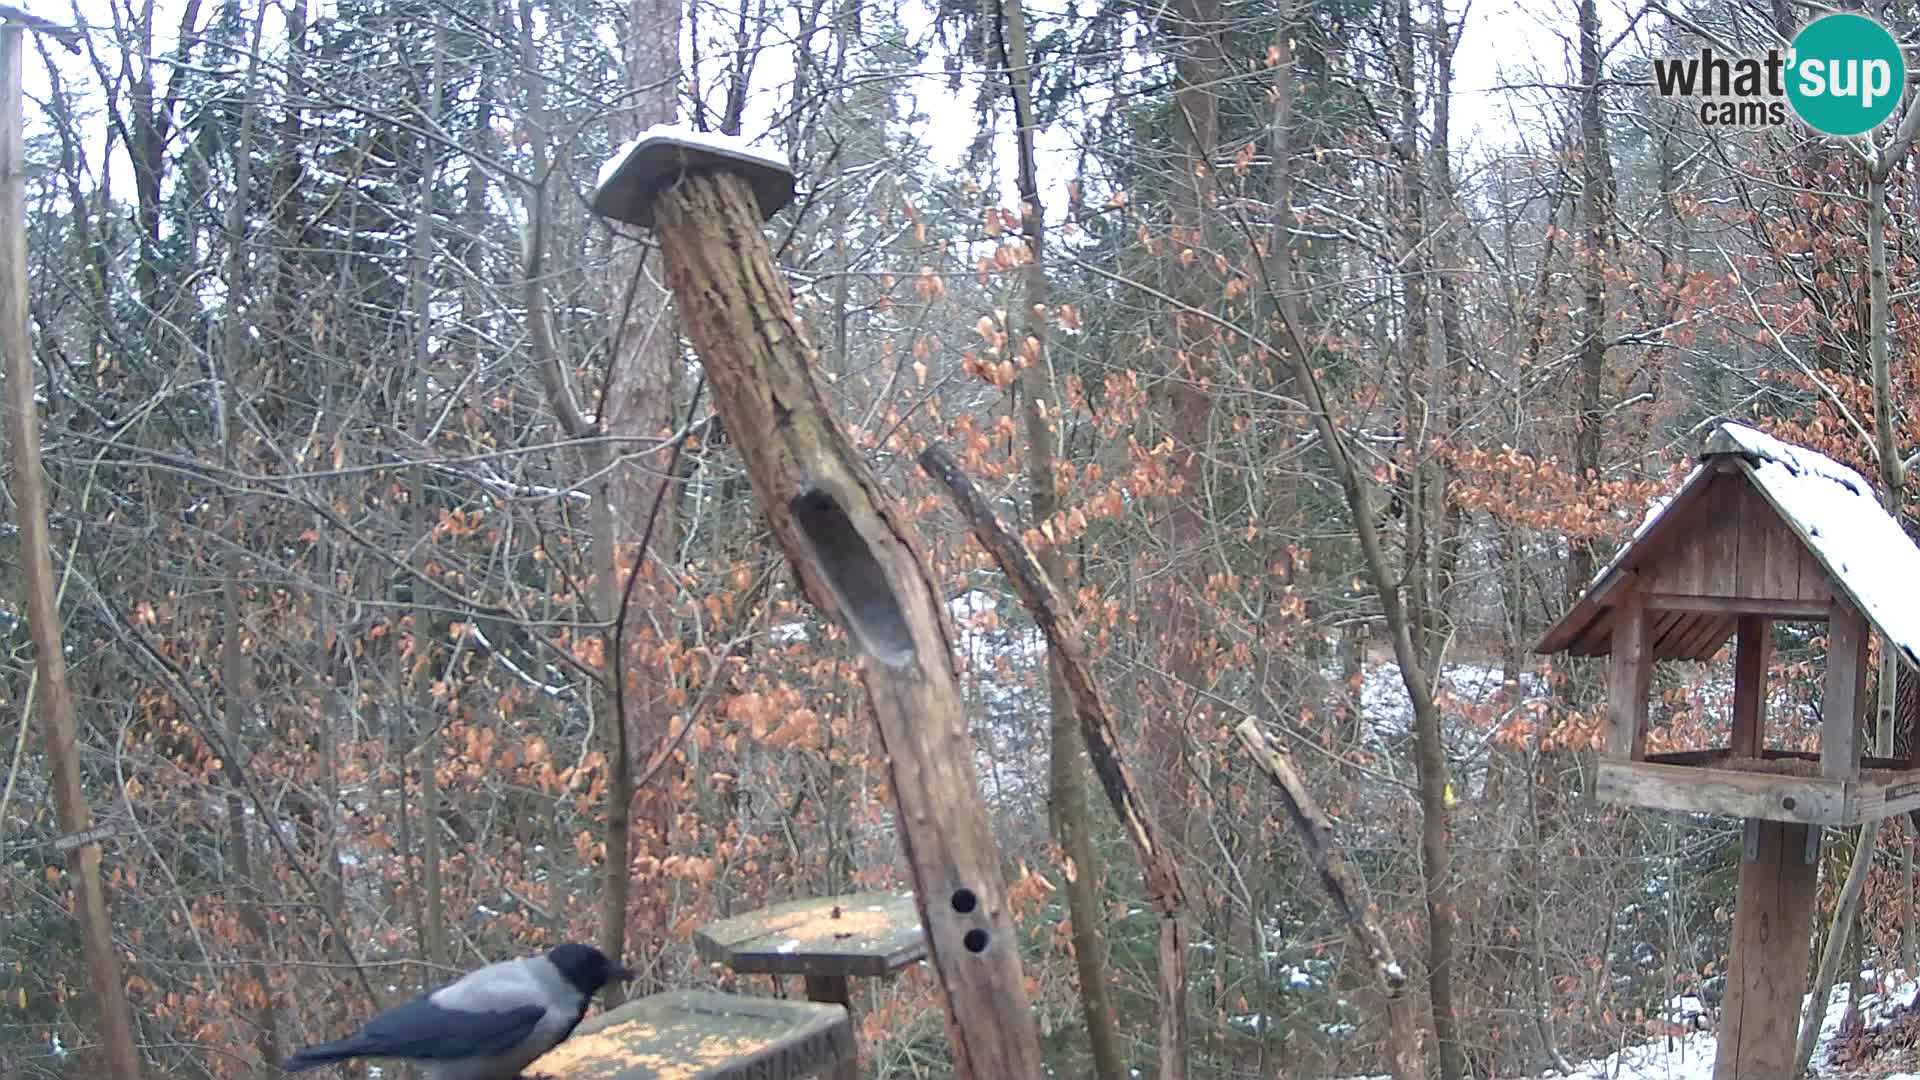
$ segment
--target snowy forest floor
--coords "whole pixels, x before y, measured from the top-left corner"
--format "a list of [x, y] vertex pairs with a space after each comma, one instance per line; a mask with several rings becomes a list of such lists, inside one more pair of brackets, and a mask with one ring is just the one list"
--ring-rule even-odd
[[[1823, 1080], [1920, 1080], [1920, 1008], [1916, 1007], [1920, 983], [1905, 972], [1891, 972], [1876, 989], [1874, 972], [1868, 971], [1861, 976], [1869, 991], [1862, 994], [1860, 1014], [1851, 1031], [1841, 1034], [1842, 1025], [1847, 1023], [1848, 986], [1835, 986], [1831, 994], [1814, 1055], [1815, 1076]], [[1569, 1075], [1552, 1070], [1531, 1078], [1498, 1078], [1502, 1080], [1712, 1080], [1717, 1034], [1708, 1029], [1627, 1047], [1611, 1055], [1575, 1064]], [[1700, 1016], [1699, 999], [1688, 997], [1675, 1000], [1671, 1019], [1678, 1021]], [[1380, 1076], [1347, 1078], [1351, 1080], [1390, 1080]]]
[[[1815, 1075], [1826, 1080], [1920, 1080], [1920, 1065], [1920, 1010], [1915, 1007], [1920, 985], [1907, 972], [1890, 972], [1876, 989], [1874, 972], [1863, 972], [1863, 981], [1870, 990], [1861, 996], [1859, 1015], [1844, 1035], [1841, 1026], [1848, 1023], [1848, 986], [1833, 987], [1814, 1056]], [[1572, 1080], [1711, 1080], [1717, 1043], [1716, 1031], [1707, 1030], [1626, 1048], [1618, 1053], [1575, 1065]], [[1688, 998], [1676, 1003], [1676, 1020], [1697, 1009], [1697, 999]]]

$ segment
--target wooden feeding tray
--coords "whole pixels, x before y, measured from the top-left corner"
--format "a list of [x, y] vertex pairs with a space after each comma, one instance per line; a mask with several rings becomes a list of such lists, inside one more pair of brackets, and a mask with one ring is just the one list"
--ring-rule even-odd
[[854, 1057], [853, 1033], [847, 1012], [837, 1006], [691, 990], [658, 993], [611, 1010], [582, 1025], [574, 1035], [530, 1066], [529, 1075], [546, 1075], [565, 1080], [797, 1080], [818, 1075]]
[[1602, 802], [1675, 811], [1830, 826], [1852, 826], [1920, 808], [1920, 770], [1907, 770], [1899, 760], [1863, 757], [1858, 779], [1839, 779], [1821, 776], [1819, 755], [1766, 749], [1759, 757], [1735, 755], [1729, 747], [1717, 749], [1647, 755], [1643, 761], [1602, 760], [1597, 773], [1596, 796]]
[[[787, 902], [711, 924], [695, 932], [696, 950], [706, 959], [743, 974], [802, 975], [809, 1001], [843, 1006], [850, 1016], [853, 1010], [850, 977], [884, 977], [926, 957], [924, 930], [913, 892], [856, 893]], [[836, 1068], [833, 1080], [852, 1080], [859, 1075], [857, 1061], [851, 1057]]]
[[924, 933], [912, 892], [870, 892], [792, 901], [713, 923], [695, 932], [695, 945], [702, 957], [742, 974], [884, 977], [926, 956]]

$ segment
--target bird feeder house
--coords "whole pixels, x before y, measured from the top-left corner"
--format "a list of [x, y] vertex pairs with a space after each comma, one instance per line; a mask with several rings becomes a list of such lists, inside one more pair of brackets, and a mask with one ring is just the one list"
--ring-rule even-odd
[[[1910, 749], [1902, 760], [1861, 756], [1870, 630], [1911, 678], [1920, 666], [1920, 604], [1910, 598], [1920, 582], [1920, 551], [1878, 501], [1871, 486], [1851, 468], [1741, 425], [1723, 422], [1709, 437], [1696, 467], [1677, 493], [1656, 508], [1567, 613], [1539, 641], [1537, 653], [1608, 657], [1608, 712], [1595, 796], [1604, 803], [1743, 818], [1746, 830], [1715, 1080], [1772, 1080], [1792, 1074], [1798, 1014], [1805, 989], [1821, 827], [1862, 824], [1920, 807], [1920, 777]], [[1711, 660], [1732, 639], [1735, 647], [1729, 745], [1650, 754], [1646, 752], [1652, 667], [1659, 660]], [[1818, 751], [1768, 746], [1766, 674], [1773, 622], [1825, 623], [1828, 646], [1821, 690]]]

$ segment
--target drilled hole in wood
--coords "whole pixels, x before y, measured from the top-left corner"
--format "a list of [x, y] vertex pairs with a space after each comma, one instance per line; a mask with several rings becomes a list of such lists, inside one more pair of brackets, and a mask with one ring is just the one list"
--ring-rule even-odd
[[877, 659], [892, 666], [904, 666], [914, 655], [910, 628], [877, 558], [832, 493], [816, 487], [808, 487], [791, 499], [789, 507], [795, 521], [813, 549], [815, 561], [827, 585], [834, 591], [849, 630], [863, 650]]
[[955, 911], [962, 914], [971, 913], [977, 905], [977, 898], [971, 890], [963, 887], [954, 892], [951, 899], [952, 906]]
[[983, 929], [976, 928], [968, 931], [964, 936], [963, 943], [969, 951], [977, 954], [985, 951], [989, 943], [989, 933]]

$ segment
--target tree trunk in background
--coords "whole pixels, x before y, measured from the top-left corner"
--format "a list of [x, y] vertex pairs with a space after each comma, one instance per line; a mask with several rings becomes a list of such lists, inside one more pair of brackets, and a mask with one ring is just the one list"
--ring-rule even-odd
[[[668, 898], [659, 867], [668, 853], [672, 811], [668, 796], [679, 772], [667, 767], [645, 791], [633, 791], [633, 769], [666, 744], [670, 728], [672, 672], [660, 650], [677, 637], [671, 615], [671, 588], [660, 585], [676, 572], [679, 528], [672, 510], [664, 453], [647, 453], [610, 471], [602, 494], [614, 519], [609, 549], [599, 571], [613, 592], [602, 592], [603, 619], [620, 617], [619, 584], [626, 572], [641, 574], [618, 634], [624, 685], [613, 688], [616, 704], [610, 752], [607, 890], [602, 902], [601, 948], [613, 957], [625, 955], [629, 925], [642, 934], [632, 965], [642, 974], [634, 992], [645, 993], [662, 986], [657, 960], [667, 941]], [[633, 453], [641, 440], [661, 440], [673, 425], [678, 347], [667, 294], [642, 267], [642, 247], [616, 235], [605, 291], [613, 303], [606, 399], [599, 404], [599, 426], [615, 458]], [[634, 95], [632, 108], [617, 116], [615, 135], [623, 141], [652, 125], [676, 122], [680, 76], [681, 0], [630, 0], [624, 49]], [[615, 829], [613, 819], [630, 814], [631, 829]], [[636, 878], [644, 900], [636, 907], [630, 898]], [[651, 525], [648, 550], [636, 548]], [[614, 991], [607, 1000], [611, 1006], [624, 996]]]
[[[224, 399], [219, 408], [223, 465], [236, 473], [245, 470], [240, 445], [240, 419], [234, 414], [252, 383], [247, 343], [257, 309], [249, 300], [246, 219], [251, 208], [253, 135], [257, 113], [256, 94], [262, 20], [255, 20], [248, 62], [247, 88], [234, 155], [235, 174], [224, 226], [229, 244], [225, 283], [229, 314], [222, 320], [219, 353], [220, 391]], [[256, 1047], [265, 1068], [276, 1068], [283, 1058], [277, 1000], [263, 959], [275, 949], [263, 908], [266, 898], [265, 882], [254, 867], [247, 810], [240, 790], [229, 782], [225, 798], [228, 832], [228, 854], [238, 886], [228, 894], [235, 900], [246, 940], [246, 974], [256, 986], [260, 1004], [252, 1013]], [[226, 752], [245, 763], [247, 756], [246, 718], [260, 709], [245, 648], [240, 596], [244, 553], [250, 549], [248, 499], [230, 497], [226, 500], [231, 533], [220, 559], [221, 695], [224, 711]]]
[[[1606, 301], [1604, 269], [1611, 204], [1606, 185], [1608, 153], [1601, 111], [1600, 84], [1602, 77], [1596, 0], [1580, 0], [1578, 19], [1582, 96], [1580, 104], [1581, 160], [1581, 214], [1584, 235], [1580, 261], [1582, 304], [1577, 321], [1579, 360], [1578, 405], [1574, 460], [1577, 484], [1584, 490], [1598, 479], [1606, 414], [1602, 391], [1607, 347], [1605, 339]], [[1591, 541], [1575, 538], [1571, 543], [1566, 587], [1569, 604], [1583, 592], [1596, 570], [1596, 552]]]
[[[1450, 154], [1453, 62], [1458, 39], [1447, 23], [1446, 0], [1434, 0], [1430, 44], [1435, 61], [1431, 96], [1434, 114], [1432, 143], [1429, 156], [1434, 212], [1433, 244], [1440, 339], [1437, 399], [1444, 405], [1445, 424], [1441, 436], [1458, 449], [1472, 437], [1466, 424], [1469, 383], [1468, 350], [1462, 320], [1461, 281], [1467, 265], [1462, 253], [1463, 214], [1458, 202]], [[1432, 521], [1439, 531], [1432, 544], [1432, 583], [1429, 598], [1435, 609], [1427, 621], [1442, 642], [1451, 631], [1455, 597], [1455, 577], [1466, 541], [1467, 517], [1465, 503], [1452, 495], [1454, 469], [1447, 457], [1432, 460], [1431, 494], [1436, 508]]]
[[1397, 11], [1393, 61], [1398, 84], [1399, 130], [1394, 152], [1398, 163], [1399, 278], [1404, 306], [1398, 352], [1401, 361], [1398, 444], [1390, 450], [1399, 463], [1396, 491], [1405, 518], [1408, 606], [1418, 632], [1416, 643], [1424, 660], [1437, 655], [1440, 636], [1432, 594], [1433, 549], [1432, 520], [1441, 500], [1430, 491], [1431, 473], [1424, 450], [1433, 401], [1431, 317], [1428, 274], [1432, 254], [1427, 222], [1426, 177], [1420, 135], [1421, 119], [1412, 0], [1403, 0]]
[[[69, 835], [85, 832], [94, 824], [80, 769], [75, 712], [69, 681], [53, 564], [28, 318], [28, 271], [25, 200], [26, 166], [22, 82], [24, 31], [0, 17], [0, 363], [4, 363], [7, 419], [13, 454], [12, 489], [29, 628], [35, 651], [42, 706], [34, 720], [41, 731], [60, 832]], [[114, 1080], [140, 1080], [141, 1060], [101, 872], [102, 848], [97, 839], [73, 844], [65, 851], [66, 875], [95, 1001], [106, 1074]]]
[[[1405, 618], [1411, 654], [1396, 655], [1416, 706], [1414, 755], [1419, 788], [1422, 865], [1428, 920], [1427, 970], [1441, 1080], [1459, 1080], [1467, 1069], [1455, 1011], [1454, 982], [1456, 912], [1453, 889], [1447, 800], [1448, 766], [1440, 715], [1430, 696], [1437, 674], [1429, 664], [1439, 651], [1438, 634], [1426, 585], [1431, 545], [1425, 534], [1427, 501], [1419, 483], [1421, 447], [1409, 446], [1408, 471], [1416, 479], [1407, 501], [1409, 520], [1406, 560], [1410, 587]], [[1411, 373], [1429, 370], [1425, 267], [1425, 172], [1420, 166], [1412, 0], [1399, 5], [1396, 60], [1401, 86], [1401, 173], [1404, 221], [1407, 367], [1405, 429], [1409, 435], [1424, 429], [1423, 410], [1414, 403], [1426, 396]], [[1416, 657], [1427, 702], [1423, 709], [1406, 666]]]
[[300, 269], [306, 264], [308, 239], [302, 187], [305, 174], [303, 155], [304, 122], [300, 103], [308, 92], [305, 85], [308, 0], [294, 0], [286, 12], [287, 34], [284, 92], [286, 103], [273, 156], [277, 159], [268, 189], [278, 248], [274, 254], [269, 303], [274, 325], [284, 341], [290, 342], [295, 335], [305, 331], [313, 313], [300, 289]]
[[[417, 741], [411, 745], [412, 764], [420, 776], [421, 804], [419, 810], [424, 896], [419, 934], [426, 960], [424, 982], [427, 989], [445, 980], [450, 963], [444, 902], [441, 798], [438, 775], [440, 755], [436, 733], [441, 725], [432, 688], [435, 672], [433, 660], [437, 638], [427, 584], [414, 580], [411, 637], [416, 651], [406, 659], [399, 687], [402, 694], [410, 686], [415, 694], [412, 715]], [[412, 345], [412, 433], [422, 450], [432, 445], [433, 391], [429, 377], [432, 331], [433, 200], [439, 153], [434, 141], [422, 140], [408, 300], [415, 324]], [[410, 507], [415, 535], [429, 536], [437, 516], [429, 505], [424, 467], [411, 469]], [[444, 30], [436, 21], [434, 58], [423, 113], [437, 123], [441, 114]], [[416, 578], [425, 571], [416, 565]]]
[[[1197, 703], [1209, 677], [1208, 623], [1198, 609], [1206, 574], [1207, 520], [1203, 512], [1205, 455], [1210, 437], [1212, 400], [1201, 382], [1214, 374], [1217, 333], [1212, 325], [1187, 309], [1204, 310], [1217, 295], [1206, 234], [1208, 195], [1213, 189], [1211, 156], [1219, 138], [1218, 84], [1226, 69], [1213, 35], [1224, 27], [1221, 0], [1178, 0], [1167, 28], [1176, 68], [1175, 111], [1178, 174], [1171, 185], [1171, 248], [1163, 253], [1174, 284], [1169, 291], [1184, 306], [1174, 312], [1167, 392], [1167, 424], [1174, 446], [1170, 469], [1182, 488], [1163, 503], [1166, 556], [1172, 574], [1159, 607], [1160, 659], [1169, 675], [1153, 715], [1145, 720], [1154, 817], [1164, 827], [1177, 859], [1190, 856], [1197, 819], [1191, 774], [1191, 724], [1209, 713]], [[1188, 1013], [1184, 988], [1162, 987], [1175, 998], [1163, 1003], [1161, 1080], [1184, 1080]], [[1163, 974], [1171, 959], [1161, 956]]]
[[[1001, 0], [1005, 55], [1015, 109], [1022, 230], [1031, 257], [1024, 271], [1025, 314], [1017, 323], [1015, 362], [1021, 365], [1020, 390], [1026, 399], [1024, 415], [1032, 523], [1036, 527], [1051, 519], [1061, 506], [1055, 470], [1060, 412], [1046, 346], [1051, 310], [1045, 259], [1045, 218], [1038, 189], [1035, 144], [1038, 121], [1034, 111], [1025, 13], [1022, 0]], [[1093, 850], [1085, 771], [1084, 737], [1057, 658], [1049, 646], [1050, 733], [1050, 787], [1053, 828], [1066, 858], [1067, 890], [1075, 964], [1095, 1075], [1103, 1080], [1123, 1080], [1127, 1072], [1121, 1052], [1107, 970], [1107, 952], [1098, 892], [1101, 870]], [[1067, 561], [1058, 544], [1048, 544], [1037, 553], [1043, 570], [1064, 596], [1072, 597]]]

